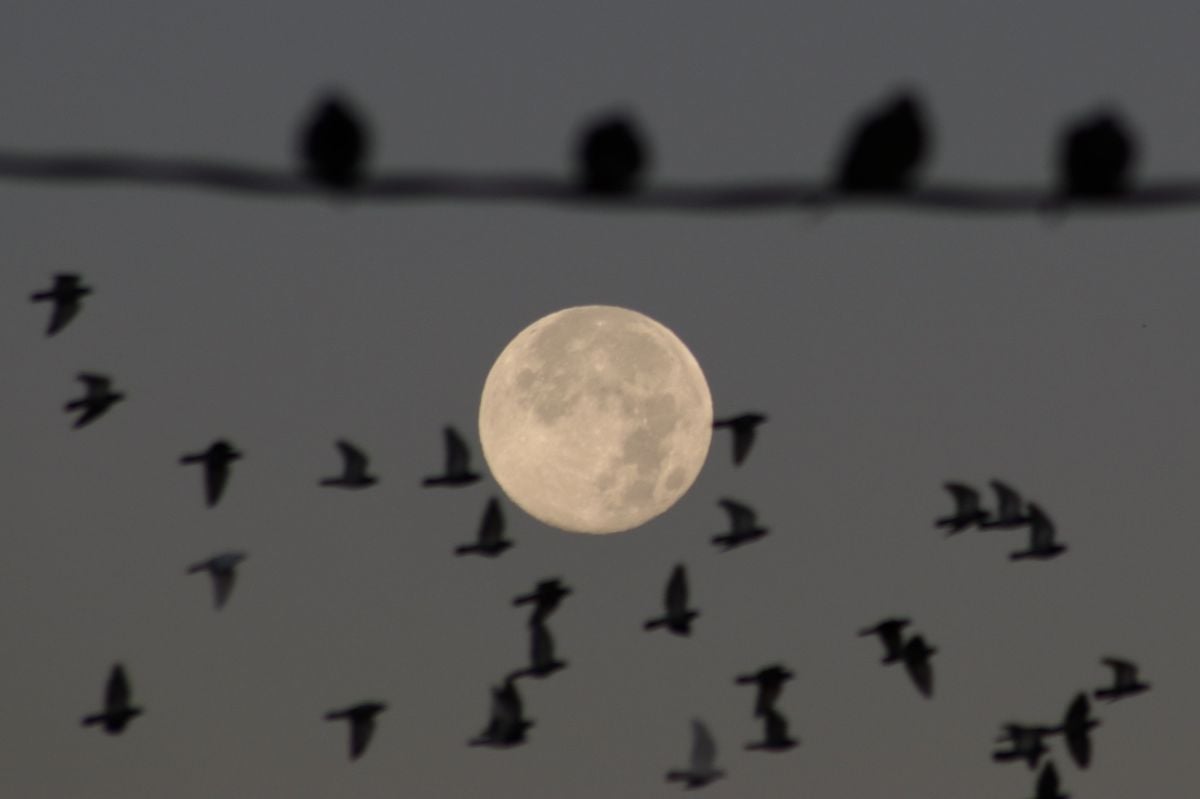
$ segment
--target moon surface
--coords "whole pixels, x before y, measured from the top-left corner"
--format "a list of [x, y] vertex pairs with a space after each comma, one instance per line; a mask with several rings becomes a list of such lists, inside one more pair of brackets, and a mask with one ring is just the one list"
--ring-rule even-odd
[[562, 309], [533, 323], [514, 338], [496, 360], [486, 380], [480, 402], [479, 429], [483, 455], [495, 479], [513, 502], [544, 523], [570, 532], [611, 533], [633, 529], [667, 510], [691, 487], [706, 459], [712, 436], [712, 400], [704, 374], [690, 351], [672, 331], [645, 315], [620, 307], [595, 305]]

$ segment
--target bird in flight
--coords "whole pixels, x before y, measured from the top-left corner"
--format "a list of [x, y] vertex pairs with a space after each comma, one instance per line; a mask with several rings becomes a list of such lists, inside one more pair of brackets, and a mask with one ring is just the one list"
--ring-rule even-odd
[[577, 153], [580, 188], [587, 194], [609, 196], [627, 195], [637, 191], [644, 177], [649, 161], [648, 149], [643, 136], [631, 116], [621, 113], [610, 113], [590, 121], [580, 136]]
[[302, 129], [298, 149], [305, 172], [309, 179], [333, 191], [347, 191], [354, 188], [361, 182], [370, 144], [365, 122], [347, 99], [336, 94], [329, 94], [320, 101]]
[[350, 728], [349, 758], [356, 761], [365, 751], [373, 735], [376, 725], [376, 716], [387, 708], [386, 703], [375, 701], [366, 701], [338, 710], [329, 711], [325, 715], [325, 720], [348, 720]]
[[906, 618], [887, 618], [872, 626], [858, 631], [860, 636], [878, 635], [885, 651], [881, 662], [885, 664], [895, 663], [902, 661], [903, 645], [903, 629], [912, 622]]
[[244, 553], [231, 551], [221, 553], [192, 565], [187, 570], [188, 575], [205, 571], [209, 572], [212, 581], [214, 605], [215, 609], [220, 610], [228, 600], [235, 583], [237, 565], [247, 557]]
[[1137, 156], [1137, 145], [1129, 126], [1117, 112], [1107, 109], [1100, 109], [1069, 124], [1062, 135], [1059, 145], [1059, 191], [1064, 198], [1095, 198], [1118, 197], [1127, 193], [1131, 188], [1132, 172]]
[[684, 564], [679, 564], [674, 567], [667, 584], [664, 597], [665, 615], [644, 621], [644, 629], [649, 630], [665, 625], [672, 633], [685, 636], [690, 635], [692, 620], [699, 615], [698, 611], [688, 608], [688, 584], [686, 570]]
[[124, 399], [126, 394], [112, 390], [110, 378], [104, 375], [86, 372], [77, 374], [77, 379], [85, 384], [85, 393], [83, 397], [67, 402], [64, 407], [66, 412], [81, 411], [72, 426], [77, 429], [89, 424], [109, 410], [113, 404]]
[[1138, 678], [1138, 667], [1130, 661], [1121, 658], [1110, 657], [1102, 659], [1102, 663], [1113, 670], [1113, 683], [1109, 686], [1092, 691], [1095, 698], [1111, 702], [1149, 690], [1151, 686]]
[[36, 292], [30, 296], [32, 302], [52, 302], [52, 311], [46, 332], [46, 336], [52, 336], [61, 331], [78, 313], [82, 306], [82, 298], [93, 292], [92, 288], [84, 285], [77, 273], [59, 273], [54, 276], [54, 282], [49, 289]]
[[1058, 774], [1053, 762], [1047, 762], [1040, 773], [1036, 783], [1036, 793], [1034, 799], [1069, 799], [1069, 795], [1060, 792], [1060, 784]]
[[997, 501], [997, 510], [993, 517], [980, 522], [980, 528], [1002, 528], [1006, 529], [1023, 527], [1030, 522], [1030, 516], [1023, 509], [1023, 501], [1021, 495], [1015, 490], [1006, 484], [998, 480], [991, 480], [990, 484], [995, 494]]
[[1055, 526], [1036, 503], [1031, 502], [1028, 506], [1029, 510], [1030, 537], [1028, 549], [1010, 553], [1010, 558], [1015, 560], [1026, 559], [1050, 559], [1066, 551], [1066, 546], [1055, 542]]
[[218, 439], [204, 451], [182, 455], [180, 464], [203, 464], [206, 503], [209, 508], [215, 506], [222, 496], [231, 471], [231, 463], [245, 456], [226, 440]]
[[914, 636], [905, 643], [901, 652], [902, 660], [911, 679], [921, 694], [927, 698], [932, 697], [933, 685], [933, 676], [930, 658], [937, 650], [927, 644], [923, 637], [919, 634]]
[[899, 91], [859, 119], [849, 136], [839, 169], [835, 187], [842, 193], [875, 194], [897, 194], [909, 192], [915, 187], [917, 173], [931, 148], [925, 112], [917, 96], [912, 91]]
[[534, 605], [529, 621], [530, 626], [542, 624], [559, 606], [564, 598], [572, 593], [572, 589], [564, 585], [560, 579], [555, 578], [538, 581], [532, 592], [518, 596], [513, 599], [513, 606], [530, 604]]
[[756, 672], [740, 675], [734, 679], [737, 684], [752, 684], [757, 686], [754, 713], [755, 717], [762, 717], [774, 708], [786, 682], [794, 678], [794, 673], [779, 663], [761, 668]]
[[745, 544], [755, 541], [765, 536], [768, 532], [768, 528], [758, 526], [755, 512], [748, 506], [730, 499], [722, 499], [718, 502], [728, 513], [732, 527], [730, 532], [716, 535], [712, 537], [712, 542], [719, 547], [721, 552], [726, 552]]
[[118, 662], [112, 668], [106, 685], [103, 711], [86, 716], [82, 720], [83, 726], [101, 725], [108, 734], [120, 734], [132, 719], [144, 712], [143, 708], [132, 706], [131, 701], [131, 686], [123, 666]]
[[989, 514], [981, 508], [979, 492], [973, 488], [964, 484], [955, 482], [946, 482], [943, 487], [952, 495], [955, 505], [955, 509], [952, 515], [935, 519], [935, 527], [947, 527], [947, 534], [954, 534], [973, 526], [978, 526], [987, 521]]
[[530, 631], [530, 666], [511, 673], [510, 680], [526, 676], [540, 678], [548, 676], [565, 667], [567, 663], [555, 658], [553, 638], [547, 626], [542, 622], [531, 624]]
[[790, 737], [786, 717], [772, 706], [764, 715], [764, 737], [762, 741], [749, 743], [744, 747], [748, 750], [777, 752], [789, 750], [797, 745], [799, 741]]
[[667, 781], [680, 781], [684, 783], [684, 787], [689, 789], [701, 787], [724, 776], [725, 772], [715, 767], [716, 749], [715, 740], [701, 719], [692, 720], [692, 743], [688, 767], [684, 769], [671, 769], [666, 776]]
[[320, 485], [353, 489], [360, 489], [368, 487], [376, 483], [379, 478], [368, 473], [369, 458], [362, 450], [347, 440], [340, 440], [335, 443], [341, 454], [343, 462], [343, 471], [341, 475], [320, 479]]
[[469, 465], [469, 453], [464, 441], [454, 428], [447, 426], [444, 430], [446, 457], [445, 472], [441, 475], [426, 477], [423, 481], [424, 486], [461, 486], [470, 484], [479, 480], [481, 476], [477, 473], [471, 471]]
[[741, 465], [747, 456], [755, 440], [756, 428], [768, 419], [764, 414], [751, 412], [713, 421], [713, 428], [730, 428], [733, 435], [733, 461], [735, 465]]
[[1092, 753], [1091, 738], [1091, 730], [1099, 725], [1099, 721], [1090, 717], [1090, 704], [1086, 694], [1081, 692], [1072, 700], [1065, 714], [1062, 725], [1052, 730], [1061, 733], [1065, 737], [1071, 757], [1080, 768], [1087, 768], [1090, 762]]
[[469, 544], [459, 545], [455, 550], [455, 555], [462, 555], [474, 553], [490, 557], [498, 556], [514, 543], [510, 540], [503, 538], [505, 523], [500, 504], [496, 498], [492, 497], [487, 503], [479, 528], [476, 542]]
[[523, 743], [526, 739], [526, 731], [535, 723], [523, 716], [522, 700], [517, 690], [515, 682], [510, 678], [501, 685], [493, 688], [490, 717], [485, 729], [476, 737], [469, 741], [470, 746], [488, 746], [498, 748], [507, 748]]

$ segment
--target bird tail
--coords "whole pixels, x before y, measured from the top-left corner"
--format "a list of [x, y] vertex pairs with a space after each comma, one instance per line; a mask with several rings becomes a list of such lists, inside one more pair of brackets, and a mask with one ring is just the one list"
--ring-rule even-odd
[[478, 544], [470, 544], [468, 545], [461, 545], [456, 547], [454, 551], [456, 555], [462, 555], [474, 553], [482, 551]]
[[107, 717], [105, 713], [99, 713], [86, 716], [82, 718], [81, 723], [84, 726], [90, 726], [102, 723], [106, 721]]
[[667, 621], [666, 616], [645, 621], [643, 626], [645, 630], [649, 630], [666, 625]]

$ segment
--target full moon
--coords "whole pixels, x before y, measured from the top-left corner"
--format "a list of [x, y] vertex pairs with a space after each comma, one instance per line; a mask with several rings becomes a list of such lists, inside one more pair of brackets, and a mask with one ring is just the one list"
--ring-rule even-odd
[[511, 500], [544, 523], [573, 533], [611, 533], [633, 529], [667, 510], [690, 488], [705, 462], [712, 435], [712, 400], [704, 374], [690, 351], [672, 331], [641, 313], [613, 306], [592, 305], [569, 308], [543, 317], [519, 333], [500, 354], [486, 378], [480, 403], [479, 429], [483, 455], [494, 477]]

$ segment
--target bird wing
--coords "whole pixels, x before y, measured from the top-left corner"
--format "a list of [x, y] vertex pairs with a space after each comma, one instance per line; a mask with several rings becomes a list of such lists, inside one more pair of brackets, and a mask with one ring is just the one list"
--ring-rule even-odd
[[766, 710], [764, 723], [765, 727], [765, 737], [768, 742], [777, 743], [782, 743], [786, 741], [788, 737], [788, 723], [785, 717], [773, 707], [771, 707]]
[[544, 624], [540, 622], [532, 625], [530, 636], [531, 645], [531, 666], [536, 669], [550, 666], [554, 661], [554, 655], [553, 651], [554, 645], [553, 638], [549, 630]]
[[1046, 550], [1052, 548], [1054, 544], [1055, 525], [1036, 503], [1029, 503], [1030, 517], [1030, 536], [1031, 548], [1035, 550]]
[[451, 427], [446, 427], [444, 433], [446, 452], [446, 473], [451, 476], [465, 474], [468, 470], [469, 455], [464, 441], [458, 433]]
[[967, 516], [977, 513], [980, 508], [980, 496], [978, 491], [971, 487], [960, 483], [949, 482], [944, 484], [945, 489], [951, 493], [955, 503], [957, 516]]
[[347, 476], [365, 476], [368, 463], [368, 458], [364, 452], [346, 440], [338, 440], [336, 444], [344, 460], [344, 471]]
[[131, 694], [131, 688], [128, 678], [122, 665], [118, 664], [113, 667], [106, 686], [105, 707], [108, 712], [118, 711], [128, 707]]
[[991, 480], [990, 484], [997, 498], [997, 519], [1006, 520], [1019, 518], [1022, 514], [1021, 507], [1021, 497], [1019, 493], [1006, 484], [998, 480]]
[[931, 696], [933, 679], [932, 668], [929, 655], [926, 651], [925, 643], [922, 636], [914, 636], [904, 648], [903, 653], [903, 661], [910, 677], [920, 692], [927, 697]]
[[234, 570], [231, 566], [230, 568], [213, 568], [211, 572], [214, 594], [214, 605], [218, 610], [225, 604], [229, 597], [234, 586], [236, 574]]
[[486, 506], [479, 530], [478, 539], [480, 544], [489, 545], [500, 543], [504, 529], [504, 519], [500, 505], [496, 498], [492, 497]]
[[56, 295], [54, 304], [47, 330], [47, 335], [53, 335], [65, 327], [79, 312], [81, 304], [77, 298], [69, 296]]
[[89, 397], [96, 396], [101, 396], [108, 393], [111, 385], [111, 379], [107, 376], [94, 373], [79, 373], [77, 379], [84, 383]]
[[665, 595], [665, 605], [668, 615], [682, 615], [687, 611], [688, 589], [686, 571], [684, 565], [678, 564], [673, 570], [668, 582]]
[[755, 512], [746, 505], [730, 499], [722, 499], [718, 502], [727, 512], [730, 518], [734, 533], [744, 533], [754, 529], [756, 518]]
[[1037, 788], [1036, 799], [1059, 799], [1059, 778], [1053, 762], [1048, 762], [1040, 774], [1037, 783]]
[[692, 721], [693, 738], [690, 759], [690, 768], [696, 772], [704, 772], [710, 770], [715, 762], [716, 750], [715, 742], [711, 734], [703, 722], [697, 719]]
[[364, 752], [373, 734], [375, 727], [374, 714], [352, 714], [350, 718], [351, 724], [350, 733], [351, 737], [350, 746], [352, 758], [357, 758]]
[[733, 456], [735, 465], [740, 465], [744, 460], [748, 454], [755, 439], [756, 430], [754, 425], [735, 425], [733, 428]]
[[1137, 668], [1135, 664], [1130, 661], [1124, 659], [1112, 657], [1102, 658], [1103, 663], [1113, 669], [1114, 673], [1114, 683], [1118, 685], [1127, 685], [1137, 682]]
[[229, 475], [229, 465], [227, 461], [213, 459], [211, 455], [204, 460], [205, 470], [205, 488], [207, 505], [212, 506], [218, 502], [222, 494]]

